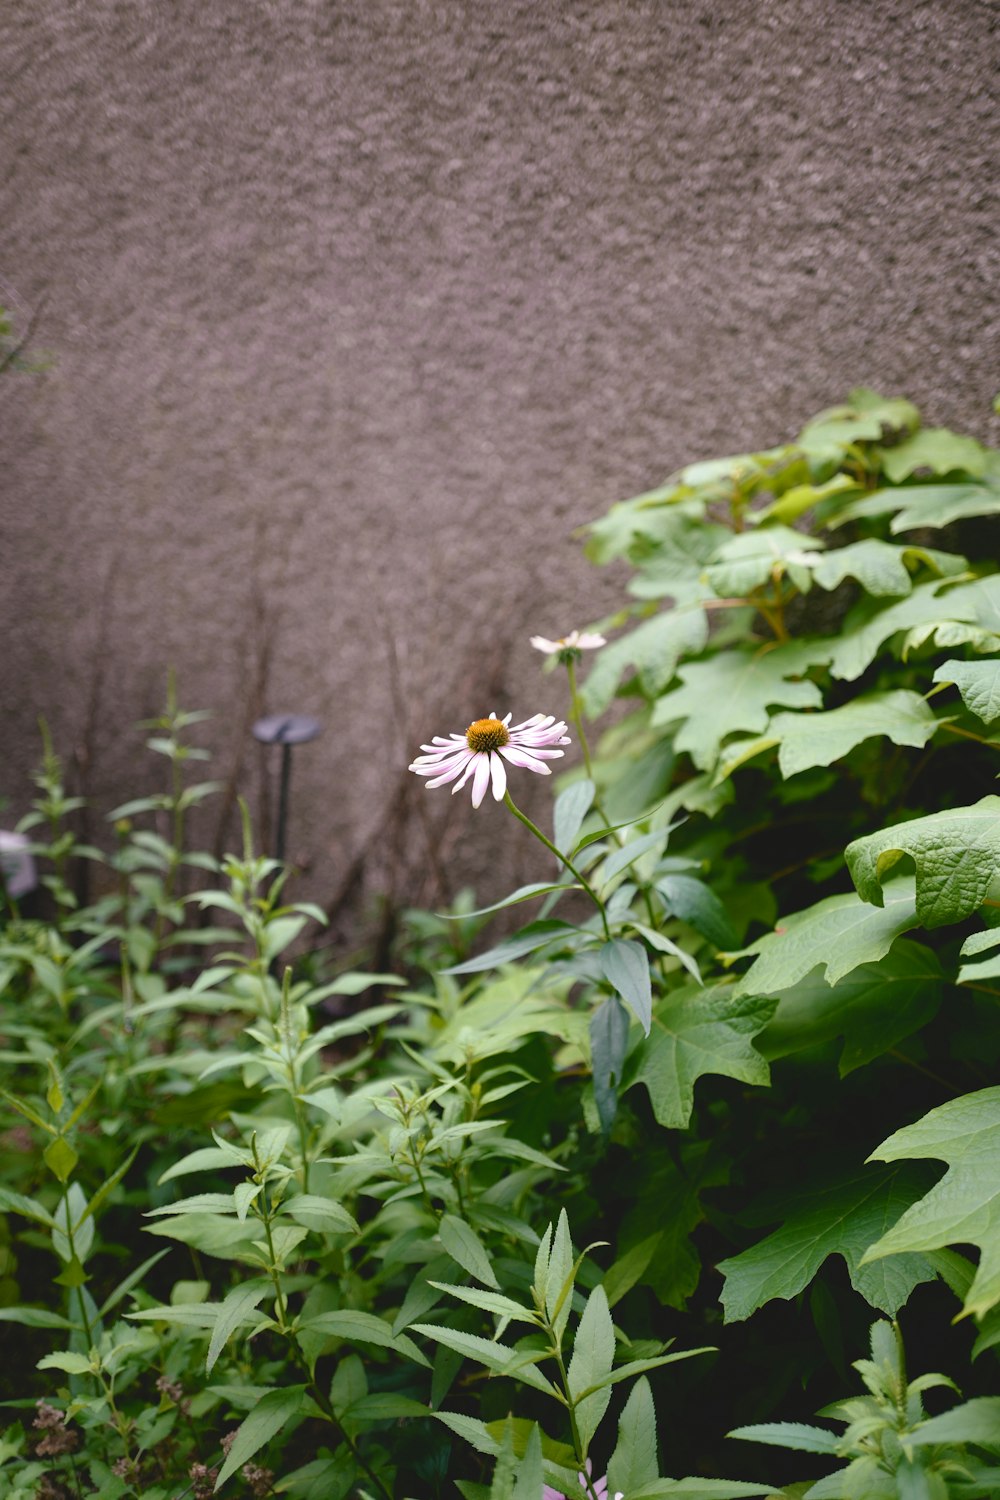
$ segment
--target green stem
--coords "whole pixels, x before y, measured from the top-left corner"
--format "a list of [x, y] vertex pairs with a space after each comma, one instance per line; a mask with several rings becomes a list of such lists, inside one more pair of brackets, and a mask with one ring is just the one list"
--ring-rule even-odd
[[505, 803], [518, 820], [564, 865], [590, 897], [600, 913], [606, 940], [611, 941], [611, 934], [604, 905], [590, 884], [576, 868], [567, 856], [561, 852], [533, 822], [514, 804], [508, 789], [504, 797]]
[[583, 720], [582, 708], [577, 685], [575, 660], [566, 652], [565, 660], [571, 697], [570, 716], [576, 729], [587, 775], [590, 780], [594, 781], [593, 768]]

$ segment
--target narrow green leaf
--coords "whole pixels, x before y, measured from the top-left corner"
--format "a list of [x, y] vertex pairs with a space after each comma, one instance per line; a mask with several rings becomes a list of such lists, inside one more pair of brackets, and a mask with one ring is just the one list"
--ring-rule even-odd
[[254, 1280], [236, 1287], [226, 1297], [219, 1307], [208, 1350], [206, 1362], [206, 1373], [210, 1373], [230, 1337], [246, 1323], [254, 1321], [255, 1311], [269, 1291], [273, 1292], [273, 1284], [264, 1280]]
[[468, 1304], [508, 1320], [537, 1326], [539, 1322], [538, 1316], [512, 1299], [500, 1293], [435, 1281], [431, 1281], [430, 1285]]
[[590, 1023], [590, 1040], [594, 1094], [601, 1126], [605, 1136], [609, 1132], [617, 1111], [618, 1091], [620, 1086], [629, 1033], [629, 1018], [616, 994], [606, 998], [594, 1013]]
[[302, 1194], [282, 1201], [280, 1212], [312, 1231], [327, 1233], [359, 1233], [358, 1226], [352, 1215], [338, 1202], [313, 1194]]
[[652, 998], [648, 956], [643, 945], [628, 939], [612, 939], [601, 946], [598, 954], [601, 969], [606, 979], [627, 1004], [642, 1026], [645, 1034], [649, 1036], [652, 1014]]
[[604, 1384], [612, 1370], [615, 1348], [614, 1329], [603, 1285], [598, 1284], [589, 1295], [577, 1329], [567, 1376], [568, 1391], [574, 1403], [574, 1414], [584, 1453], [588, 1448], [591, 1440], [608, 1407], [611, 1395], [610, 1385]]
[[711, 889], [701, 880], [686, 874], [669, 874], [658, 879], [655, 886], [667, 903], [670, 914], [687, 923], [717, 948], [723, 950], [734, 946], [737, 941], [736, 933], [723, 904]]
[[838, 1452], [839, 1434], [806, 1424], [789, 1422], [778, 1422], [749, 1425], [737, 1428], [729, 1432], [728, 1437], [758, 1442], [801, 1451], [835, 1456]]
[[631, 1494], [641, 1486], [658, 1478], [655, 1407], [649, 1382], [643, 1375], [633, 1387], [619, 1420], [617, 1444], [609, 1464], [607, 1477], [609, 1494]]
[[257, 1403], [238, 1429], [234, 1440], [214, 1486], [216, 1491], [266, 1444], [306, 1408], [306, 1386], [298, 1385], [268, 1391]]
[[425, 1366], [429, 1363], [416, 1344], [404, 1334], [394, 1334], [389, 1324], [375, 1315], [354, 1309], [342, 1309], [303, 1319], [299, 1326], [303, 1331], [337, 1337], [348, 1341], [388, 1348], [404, 1355], [415, 1362]]
[[441, 971], [446, 974], [461, 974], [485, 971], [515, 960], [540, 949], [559, 939], [566, 941], [578, 941], [580, 934], [579, 929], [571, 924], [553, 919], [547, 919], [530, 924], [515, 936], [502, 942], [481, 955]]
[[586, 778], [573, 783], [560, 793], [555, 802], [553, 812], [553, 841], [557, 849], [564, 854], [571, 854], [581, 826], [593, 802], [595, 791], [594, 783]]
[[546, 1357], [544, 1351], [522, 1352], [480, 1337], [457, 1330], [429, 1324], [413, 1324], [413, 1330], [442, 1344], [458, 1353], [483, 1365], [494, 1374], [515, 1378], [549, 1395], [554, 1395], [554, 1387], [535, 1367], [538, 1361]]
[[979, 1397], [923, 1422], [906, 1436], [907, 1445], [918, 1446], [958, 1443], [984, 1444], [994, 1449], [1000, 1449], [1000, 1397]]
[[442, 1217], [438, 1227], [438, 1235], [445, 1250], [458, 1264], [478, 1281], [498, 1291], [499, 1285], [482, 1242], [470, 1225], [455, 1215], [446, 1212]]

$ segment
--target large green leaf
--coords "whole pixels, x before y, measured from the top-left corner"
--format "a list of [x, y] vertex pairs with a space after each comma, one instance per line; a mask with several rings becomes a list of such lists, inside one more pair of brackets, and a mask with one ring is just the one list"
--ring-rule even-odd
[[735, 998], [731, 987], [720, 986], [707, 989], [689, 984], [670, 993], [655, 1009], [650, 1037], [631, 1057], [626, 1065], [623, 1090], [642, 1084], [647, 1088], [655, 1115], [661, 1126], [681, 1130], [688, 1125], [693, 1105], [694, 1083], [704, 1074], [717, 1074], [734, 1078], [750, 1084], [765, 1085], [769, 1082], [768, 1064], [752, 1045], [752, 1038], [763, 1029], [775, 1009], [774, 1001], [754, 996]]
[[866, 598], [847, 614], [839, 639], [831, 644], [831, 673], [836, 678], [852, 681], [861, 676], [883, 647], [893, 636], [917, 626], [933, 626], [946, 621], [974, 622], [978, 619], [976, 598], [967, 592], [967, 586], [959, 585], [942, 593], [942, 584], [935, 580], [914, 587], [909, 595], [890, 605], [879, 607], [874, 600]]
[[861, 898], [880, 907], [884, 901], [883, 879], [903, 855], [911, 856], [916, 866], [916, 915], [921, 924], [930, 930], [970, 916], [984, 901], [1000, 864], [1000, 797], [991, 794], [972, 806], [938, 813], [897, 825], [852, 842], [845, 851], [846, 862]]
[[589, 717], [596, 717], [608, 707], [623, 675], [634, 670], [645, 693], [652, 697], [664, 690], [672, 679], [681, 656], [698, 654], [709, 639], [707, 619], [703, 608], [685, 606], [659, 612], [601, 651], [587, 678], [581, 694], [583, 706]]
[[965, 1095], [936, 1108], [914, 1124], [895, 1133], [872, 1154], [873, 1159], [890, 1162], [908, 1158], [933, 1158], [948, 1163], [947, 1174], [868, 1249], [865, 1262], [909, 1252], [934, 1250], [952, 1244], [974, 1244], [980, 1248], [980, 1262], [964, 1304], [964, 1312], [980, 1317], [1000, 1300], [1000, 1087], [990, 1087]]
[[829, 765], [842, 758], [860, 743], [872, 737], [885, 736], [895, 744], [922, 748], [938, 729], [938, 721], [923, 697], [912, 691], [900, 689], [863, 695], [840, 707], [826, 712], [776, 714], [767, 725], [766, 738], [779, 743], [778, 757], [781, 773], [785, 778], [814, 767]]
[[805, 552], [822, 548], [823, 543], [816, 538], [780, 524], [776, 524], [731, 535], [718, 549], [712, 561], [705, 570], [705, 575], [718, 596], [745, 597], [754, 590], [769, 583], [775, 577], [788, 572], [800, 590], [807, 590], [811, 581], [811, 572]]
[[893, 880], [880, 895], [884, 895], [884, 905], [872, 906], [852, 892], [830, 897], [800, 912], [783, 918], [774, 930], [731, 958], [754, 955], [755, 961], [739, 982], [739, 993], [773, 995], [786, 991], [818, 967], [824, 969], [827, 982], [832, 986], [857, 967], [883, 959], [898, 936], [917, 925], [913, 878], [904, 877]]
[[830, 525], [835, 528], [846, 522], [861, 519], [875, 519], [887, 515], [893, 515], [889, 530], [895, 535], [919, 528], [941, 528], [956, 520], [992, 514], [1000, 512], [1000, 488], [992, 475], [982, 481], [913, 484], [902, 487], [884, 488], [850, 501], [838, 510]]
[[977, 478], [984, 474], [988, 451], [974, 438], [945, 429], [922, 428], [891, 448], [887, 448], [882, 454], [882, 468], [892, 483], [900, 483], [917, 470], [928, 470], [938, 475], [961, 472]]
[[955, 683], [966, 706], [986, 724], [991, 724], [1000, 717], [1000, 659], [992, 659], [965, 662], [953, 659], [942, 664], [934, 671], [934, 682]]
[[872, 537], [843, 547], [829, 550], [810, 562], [813, 579], [824, 589], [833, 590], [848, 577], [854, 577], [871, 596], [900, 596], [909, 594], [912, 587], [910, 569], [923, 564], [943, 576], [958, 573], [967, 567], [966, 559], [956, 554], [932, 551], [923, 547], [896, 545]]
[[758, 649], [734, 649], [679, 667], [682, 685], [666, 694], [653, 706], [652, 723], [658, 726], [683, 721], [674, 741], [677, 750], [687, 750], [697, 767], [708, 770], [715, 764], [722, 741], [733, 732], [763, 732], [768, 722], [769, 707], [816, 708], [823, 704], [819, 687], [803, 676], [812, 666], [828, 661], [833, 647], [826, 642], [806, 641]]
[[862, 1257], [900, 1212], [914, 1202], [926, 1184], [926, 1177], [915, 1170], [872, 1171], [816, 1189], [807, 1189], [788, 1201], [788, 1215], [782, 1227], [749, 1249], [722, 1262], [716, 1267], [726, 1279], [721, 1297], [727, 1322], [742, 1321], [771, 1299], [792, 1299], [813, 1279], [829, 1255], [841, 1255], [846, 1263], [853, 1286], [871, 1305], [893, 1316], [917, 1284], [933, 1279], [934, 1270], [922, 1254], [898, 1255], [884, 1264], [881, 1276], [874, 1277]]
[[902, 939], [880, 961], [860, 966], [831, 987], [817, 968], [792, 988], [780, 994], [778, 1007], [770, 1023], [755, 1043], [759, 1051], [770, 1061], [843, 1037], [844, 1044], [839, 1065], [841, 1077], [872, 1060], [927, 1023], [937, 1011], [942, 991], [943, 975], [937, 957], [928, 947]]

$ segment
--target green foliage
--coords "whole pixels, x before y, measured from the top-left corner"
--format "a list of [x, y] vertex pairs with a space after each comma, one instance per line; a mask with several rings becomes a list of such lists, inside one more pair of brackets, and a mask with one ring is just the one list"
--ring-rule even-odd
[[[163, 779], [113, 811], [106, 838], [88, 844], [47, 729], [27, 830], [46, 882], [34, 910], [7, 905], [0, 930], [0, 1322], [17, 1334], [0, 1386], [13, 1425], [0, 1439], [0, 1500], [284, 1494], [318, 1500], [511, 1500], [753, 1496], [969, 1497], [996, 1493], [1000, 1316], [1000, 847], [996, 775], [1000, 586], [991, 529], [1000, 510], [1000, 457], [965, 435], [924, 428], [912, 404], [859, 389], [784, 446], [690, 466], [592, 526], [590, 555], [632, 568], [624, 607], [597, 629], [616, 634], [578, 690], [575, 650], [560, 651], [582, 765], [570, 767], [543, 832], [508, 799], [507, 808], [544, 847], [537, 880], [482, 908], [464, 891], [448, 913], [406, 912], [391, 972], [339, 971], [313, 946], [323, 911], [295, 898], [291, 871], [257, 853], [245, 808], [241, 850], [219, 861], [190, 846], [191, 813], [217, 789], [191, 772], [206, 755], [170, 681], [164, 710], [145, 730]], [[837, 1389], [873, 1309], [911, 1323], [934, 1366], [967, 1360], [962, 1400], [942, 1410], [944, 1376], [908, 1382], [896, 1328], [876, 1322], [861, 1397], [823, 1409], [845, 1432], [806, 1420]], [[769, 1444], [774, 1468], [724, 1452], [717, 1438], [727, 1428]], [[591, 751], [584, 721], [618, 699], [614, 721]], [[80, 910], [82, 860], [99, 895]]]

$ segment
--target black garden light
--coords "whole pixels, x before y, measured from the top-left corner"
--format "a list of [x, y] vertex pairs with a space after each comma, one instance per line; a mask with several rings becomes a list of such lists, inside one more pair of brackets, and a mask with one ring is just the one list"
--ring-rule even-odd
[[253, 735], [261, 744], [280, 745], [282, 749], [278, 805], [275, 835], [274, 857], [279, 861], [284, 861], [292, 750], [294, 746], [308, 742], [320, 735], [321, 727], [318, 721], [309, 716], [292, 714], [277, 714], [258, 719], [253, 726]]

